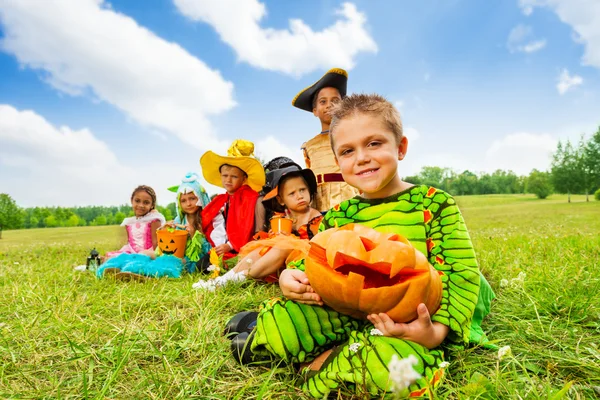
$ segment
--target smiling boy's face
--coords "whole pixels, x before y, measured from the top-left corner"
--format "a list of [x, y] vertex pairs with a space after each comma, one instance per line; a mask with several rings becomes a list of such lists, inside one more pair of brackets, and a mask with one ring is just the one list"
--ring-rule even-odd
[[398, 144], [395, 134], [386, 127], [381, 117], [376, 115], [359, 113], [354, 114], [340, 121], [332, 133], [333, 151], [345, 182], [361, 191], [363, 197], [372, 199], [388, 197], [405, 189], [405, 184], [400, 178], [397, 171], [398, 161], [403, 159], [406, 153], [408, 144], [407, 140], [404, 136]]

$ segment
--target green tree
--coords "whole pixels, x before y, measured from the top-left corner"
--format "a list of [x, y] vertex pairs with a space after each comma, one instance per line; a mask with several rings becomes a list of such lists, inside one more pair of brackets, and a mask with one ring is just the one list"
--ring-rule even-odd
[[55, 216], [53, 215], [48, 215], [44, 220], [44, 226], [47, 227], [56, 227], [58, 226], [58, 222]]
[[451, 172], [448, 168], [444, 168], [435, 166], [423, 166], [419, 175], [419, 176], [423, 184], [431, 186], [445, 190], [447, 190], [444, 184], [447, 178], [449, 178]]
[[69, 227], [73, 227], [78, 226], [79, 222], [79, 217], [76, 216], [78, 215], [72, 214], [65, 222], [64, 226]]
[[550, 174], [546, 172], [542, 172], [535, 169], [534, 168], [527, 179], [527, 192], [535, 194], [538, 198], [543, 199], [547, 198], [553, 191]]
[[119, 211], [114, 215], [115, 224], [121, 224], [126, 217], [125, 213]]
[[0, 196], [0, 226], [3, 229], [18, 229], [22, 227], [25, 219], [25, 215], [22, 210], [18, 207], [16, 203], [8, 194], [2, 193]]
[[581, 159], [578, 149], [573, 148], [571, 142], [567, 141], [564, 147], [561, 142], [558, 143], [556, 152], [553, 154], [553, 158], [551, 166], [551, 177], [553, 186], [556, 191], [560, 193], [567, 193], [569, 204], [571, 201], [571, 194], [583, 191], [584, 175]]
[[600, 188], [600, 126], [598, 129], [586, 143], [583, 152], [583, 162], [588, 173], [588, 189], [595, 190]]
[[478, 176], [470, 171], [466, 170], [454, 178], [451, 184], [451, 188], [450, 189], [453, 194], [460, 195], [469, 195], [476, 194], [476, 190], [478, 181]]
[[107, 217], [104, 215], [100, 215], [94, 219], [94, 224], [95, 226], [99, 226], [106, 225], [107, 223]]
[[29, 220], [30, 221], [29, 224], [28, 228], [38, 228], [39, 226], [40, 221], [34, 216], [31, 216]]
[[170, 210], [171, 214], [171, 215], [173, 218], [175, 217], [177, 213], [176, 210], [176, 206], [175, 202], [171, 202], [173, 203], [169, 203], [166, 208]]

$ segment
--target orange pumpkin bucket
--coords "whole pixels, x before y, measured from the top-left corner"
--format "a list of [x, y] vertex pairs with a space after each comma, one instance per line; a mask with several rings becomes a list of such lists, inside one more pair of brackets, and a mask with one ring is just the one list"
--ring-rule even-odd
[[273, 217], [270, 221], [271, 230], [275, 233], [279, 233], [280, 232], [288, 234], [292, 233], [293, 222], [292, 219], [285, 217]]
[[317, 234], [310, 242], [311, 248], [305, 262], [305, 271], [312, 287], [321, 297], [324, 303], [339, 312], [358, 318], [364, 318], [371, 313], [387, 313], [395, 322], [408, 322], [417, 318], [417, 305], [424, 303], [432, 315], [438, 309], [442, 298], [442, 284], [439, 272], [430, 264], [424, 255], [413, 247], [407, 239], [399, 235], [390, 233], [382, 233], [361, 225], [352, 223], [339, 228], [332, 228]]
[[175, 257], [183, 258], [185, 254], [188, 232], [185, 230], [172, 230], [168, 229], [159, 229], [157, 232], [158, 247], [159, 247], [163, 254], [172, 255], [177, 256]]

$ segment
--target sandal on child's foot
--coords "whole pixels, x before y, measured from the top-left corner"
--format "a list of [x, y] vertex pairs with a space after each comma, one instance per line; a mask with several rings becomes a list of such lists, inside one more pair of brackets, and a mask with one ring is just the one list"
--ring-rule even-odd
[[244, 312], [241, 312], [232, 317], [226, 325], [223, 335], [231, 339], [233, 339], [235, 335], [245, 332], [249, 333], [255, 328], [256, 324], [258, 313], [254, 311], [248, 311]]

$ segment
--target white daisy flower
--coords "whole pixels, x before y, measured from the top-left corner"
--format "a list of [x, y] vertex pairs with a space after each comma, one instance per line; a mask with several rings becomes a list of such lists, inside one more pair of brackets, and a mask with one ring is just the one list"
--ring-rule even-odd
[[356, 342], [349, 345], [349, 351], [353, 353], [356, 353], [359, 349], [361, 347], [361, 343]]
[[383, 336], [383, 334], [379, 329], [375, 328], [373, 328], [372, 330], [371, 328], [370, 335], [373, 336]]
[[507, 357], [513, 356], [512, 355], [512, 351], [510, 346], [508, 345], [500, 348], [498, 352], [498, 359], [501, 360]]
[[395, 353], [388, 365], [389, 373], [389, 379], [391, 383], [391, 390], [395, 393], [401, 392], [407, 388], [417, 380], [422, 377], [413, 367], [418, 364], [418, 360], [412, 353], [408, 358], [399, 359]]

